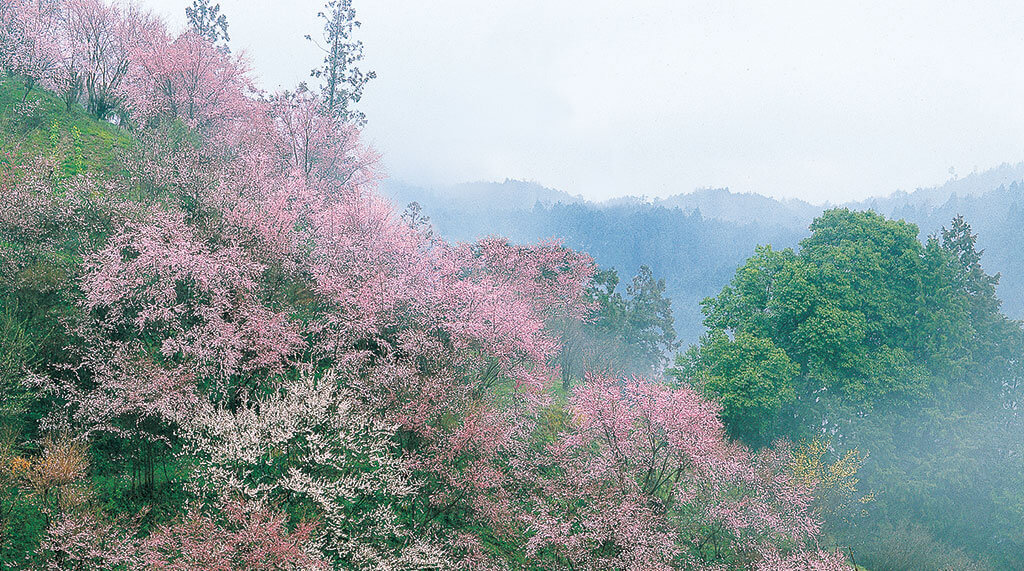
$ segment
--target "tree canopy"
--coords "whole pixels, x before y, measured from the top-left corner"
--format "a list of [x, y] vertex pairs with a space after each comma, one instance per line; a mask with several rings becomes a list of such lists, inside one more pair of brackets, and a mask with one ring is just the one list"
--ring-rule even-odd
[[[816, 219], [798, 251], [759, 247], [720, 294], [703, 302], [708, 335], [676, 360], [673, 376], [723, 405], [723, 419], [730, 433], [753, 446], [764, 446], [779, 438], [800, 439], [828, 437], [835, 453], [849, 449], [869, 453], [861, 482], [877, 491], [877, 521], [915, 518], [940, 540], [978, 554], [994, 554], [1003, 565], [1019, 565], [1020, 542], [1012, 539], [1019, 502], [1007, 502], [1005, 477], [1020, 471], [1020, 446], [1012, 437], [1023, 434], [1017, 407], [1020, 397], [1022, 326], [1000, 314], [995, 289], [999, 277], [984, 273], [971, 229], [961, 216], [953, 220], [949, 229], [921, 244], [916, 226], [872, 213], [835, 209]], [[973, 510], [956, 510], [965, 500], [982, 507], [991, 519], [979, 524]], [[853, 531], [866, 533], [866, 523]]]

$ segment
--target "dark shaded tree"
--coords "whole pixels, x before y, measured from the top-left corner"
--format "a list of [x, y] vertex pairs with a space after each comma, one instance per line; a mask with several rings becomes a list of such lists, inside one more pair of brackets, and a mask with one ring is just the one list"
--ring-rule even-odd
[[619, 275], [613, 268], [596, 272], [587, 291], [594, 312], [587, 320], [563, 322], [557, 325], [563, 346], [558, 358], [562, 373], [563, 388], [567, 390], [571, 387], [573, 380], [581, 378], [584, 371], [615, 375], [649, 375], [662, 370], [670, 353], [678, 347], [672, 312], [671, 300], [664, 296], [665, 284], [663, 279], [655, 279], [649, 267], [643, 266], [626, 289], [626, 297], [618, 291]]

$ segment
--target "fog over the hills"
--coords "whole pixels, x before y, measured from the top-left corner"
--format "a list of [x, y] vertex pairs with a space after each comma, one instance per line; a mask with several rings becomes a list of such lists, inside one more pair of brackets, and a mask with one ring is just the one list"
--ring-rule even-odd
[[399, 208], [416, 201], [442, 235], [451, 240], [471, 241], [489, 235], [501, 235], [523, 244], [554, 238], [592, 255], [600, 266], [614, 268], [628, 278], [645, 265], [666, 281], [667, 294], [673, 301], [677, 330], [685, 343], [694, 342], [704, 332], [700, 301], [717, 294], [758, 245], [770, 244], [777, 249], [797, 247], [800, 240], [810, 235], [809, 224], [829, 206], [875, 211], [893, 219], [903, 219], [918, 225], [921, 239], [938, 234], [958, 215], [963, 215], [978, 234], [978, 245], [984, 253], [982, 263], [989, 273], [1002, 273], [998, 291], [1007, 316], [1024, 318], [1024, 268], [1019, 255], [1019, 244], [1024, 243], [1024, 163], [1002, 166], [910, 192], [896, 192], [856, 202], [819, 206], [797, 199], [777, 200], [753, 193], [736, 193], [728, 189], [702, 189], [658, 199], [626, 196], [599, 202], [527, 182], [508, 180], [501, 183], [468, 183], [444, 187], [422, 187], [393, 180], [385, 181], [382, 190]]
[[[942, 183], [953, 170], [960, 175], [1024, 158], [1024, 62], [1020, 32], [1024, 9], [1019, 3], [866, 2], [843, 6], [798, 2], [693, 4], [671, 0], [569, 2], [565, 1], [380, 0], [357, 3], [368, 67], [380, 74], [367, 88], [362, 107], [370, 118], [366, 136], [383, 153], [385, 170], [395, 178], [421, 185], [445, 185], [476, 180], [524, 179], [596, 200], [625, 195], [667, 196], [703, 187], [729, 187], [734, 191], [836, 203]], [[295, 85], [318, 62], [318, 53], [302, 36], [317, 32], [317, 0], [282, 2], [222, 0], [235, 50], [247, 51], [266, 89]], [[183, 21], [181, 0], [142, 0], [142, 4], [179, 23]]]

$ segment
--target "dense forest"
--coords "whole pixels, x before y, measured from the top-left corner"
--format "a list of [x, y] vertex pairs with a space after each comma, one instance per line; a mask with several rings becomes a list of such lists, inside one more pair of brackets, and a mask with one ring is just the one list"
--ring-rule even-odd
[[[983, 236], [954, 200], [926, 213], [943, 221], [934, 233], [871, 211], [780, 203], [775, 225], [734, 216], [706, 217], [698, 207], [625, 200], [598, 208], [578, 198], [514, 182], [513, 204], [501, 211], [435, 196], [396, 210], [394, 185], [379, 193], [379, 155], [362, 142], [359, 96], [375, 74], [358, 69], [362, 52], [352, 2], [331, 0], [320, 14], [326, 55], [308, 85], [262, 93], [229, 42], [227, 17], [206, 0], [192, 2], [182, 32], [138, 8], [92, 0], [1, 0], [0, 9], [0, 564], [4, 569], [108, 570], [489, 569], [668, 569], [747, 570], [1024, 569], [1024, 419], [1020, 418], [1024, 347], [1022, 324], [1004, 316]], [[696, 196], [710, 212], [730, 194]], [[1018, 186], [996, 190], [1011, 204]]]

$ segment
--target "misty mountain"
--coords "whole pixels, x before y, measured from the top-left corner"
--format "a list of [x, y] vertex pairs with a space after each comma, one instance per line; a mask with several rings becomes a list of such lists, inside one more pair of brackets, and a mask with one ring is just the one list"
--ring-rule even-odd
[[653, 199], [652, 205], [670, 208], [678, 208], [687, 213], [700, 212], [704, 217], [743, 224], [756, 223], [794, 228], [806, 228], [813, 219], [822, 211], [822, 207], [797, 199], [779, 200], [753, 193], [733, 193], [727, 188], [700, 189], [688, 194], [678, 194], [662, 199]]
[[403, 206], [411, 202], [418, 202], [433, 209], [452, 209], [460, 211], [531, 210], [537, 202], [546, 205], [558, 203], [573, 204], [587, 202], [582, 196], [574, 196], [562, 191], [544, 187], [535, 183], [506, 179], [503, 183], [485, 182], [474, 182], [434, 188], [421, 187], [390, 180], [384, 182], [383, 192], [396, 203]]
[[974, 172], [962, 178], [954, 177], [942, 185], [925, 188], [919, 188], [913, 192], [897, 191], [885, 196], [872, 198], [847, 204], [850, 208], [861, 209], [871, 209], [880, 213], [897, 212], [907, 209], [911, 212], [923, 209], [934, 209], [945, 205], [952, 196], [967, 197], [980, 197], [999, 187], [1008, 186], [1015, 182], [1024, 181], [1024, 162], [1013, 165], [1005, 163], [997, 167], [981, 172]]
[[[815, 205], [799, 200], [781, 200], [750, 193], [734, 193], [726, 189], [704, 189], [659, 199], [631, 196], [596, 202], [529, 182], [507, 180], [501, 183], [477, 182], [438, 188], [428, 188], [387, 180], [380, 190], [400, 207], [417, 201], [442, 237], [457, 241], [469, 241], [490, 235], [502, 235], [515, 242], [526, 243], [553, 238], [592, 255], [601, 266], [617, 268], [623, 279], [629, 279], [643, 265], [650, 266], [655, 275], [666, 280], [667, 294], [672, 298], [677, 330], [684, 343], [694, 342], [703, 331], [700, 300], [718, 293], [758, 245], [770, 244], [777, 249], [797, 246], [800, 240], [809, 235], [808, 225], [830, 205]], [[1015, 247], [1024, 242], [1024, 163], [1003, 166], [911, 192], [901, 191], [840, 206], [875, 211], [890, 218], [903, 219], [919, 225], [922, 239], [937, 233], [957, 214], [963, 214], [979, 236], [977, 245], [984, 250], [984, 270], [1002, 275], [999, 291], [1006, 313], [1013, 318], [1024, 318], [1024, 260], [1014, 254]]]
[[[528, 243], [555, 238], [572, 248], [587, 252], [603, 267], [616, 269], [626, 282], [645, 264], [658, 276], [666, 280], [666, 293], [673, 301], [677, 333], [685, 343], [695, 342], [703, 330], [699, 301], [717, 293], [758, 244], [768, 243], [793, 247], [806, 232], [806, 224], [787, 226], [754, 221], [740, 222], [724, 219], [724, 213], [738, 211], [736, 207], [722, 208], [723, 219], [707, 217], [698, 206], [685, 210], [678, 206], [667, 206], [636, 198], [595, 203], [534, 184], [507, 180], [503, 183], [476, 183], [439, 189], [420, 188], [402, 183], [386, 182], [381, 189], [400, 207], [412, 202], [419, 203], [439, 234], [452, 241], [469, 241], [490, 235], [502, 235], [515, 242]], [[705, 204], [725, 204], [722, 199]], [[720, 212], [712, 207], [705, 207], [710, 212]], [[749, 196], [735, 194], [745, 201]]]

